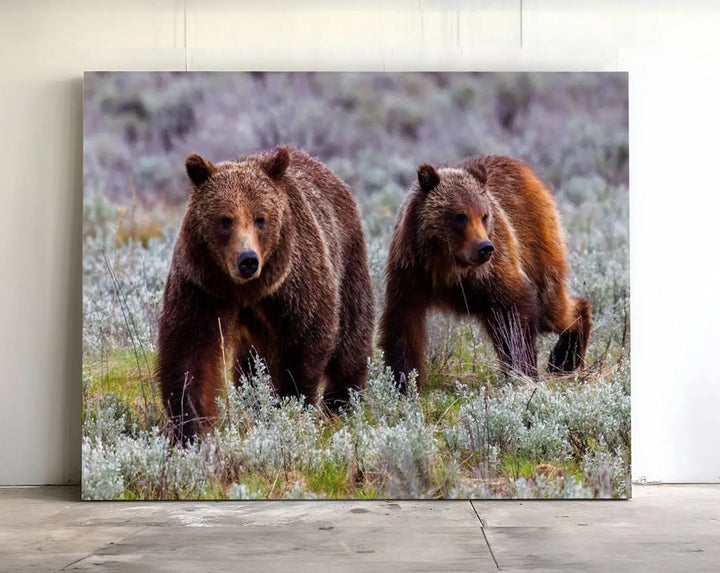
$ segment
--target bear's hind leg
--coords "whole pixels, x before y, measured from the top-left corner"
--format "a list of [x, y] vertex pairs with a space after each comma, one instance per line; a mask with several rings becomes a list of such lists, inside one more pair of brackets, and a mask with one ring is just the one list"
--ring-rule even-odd
[[273, 376], [273, 381], [280, 397], [304, 397], [307, 404], [316, 405], [319, 397], [318, 391], [323, 375], [325, 367], [329, 359], [329, 352], [325, 354], [317, 351], [309, 351], [296, 347], [283, 349], [279, 366], [279, 376]]
[[[278, 359], [271, 359], [268, 364], [273, 383], [280, 397], [296, 397], [300, 399], [304, 398], [307, 404], [316, 405], [318, 401], [320, 388], [326, 368], [333, 355], [333, 347], [337, 325], [330, 322], [315, 322], [306, 329], [298, 333], [295, 340], [280, 336], [277, 339], [279, 346], [276, 350]], [[288, 332], [290, 328], [279, 328], [279, 332]]]
[[569, 311], [569, 320], [555, 321], [554, 325], [559, 334], [559, 338], [550, 356], [548, 368], [550, 372], [558, 374], [568, 373], [584, 366], [585, 355], [589, 339], [591, 323], [591, 304], [585, 299], [567, 299], [566, 307]]
[[323, 400], [327, 408], [334, 413], [338, 413], [340, 409], [348, 404], [351, 390], [360, 391], [364, 388], [367, 374], [367, 357], [362, 354], [354, 356], [336, 356], [331, 359], [326, 370], [326, 384], [323, 394]]

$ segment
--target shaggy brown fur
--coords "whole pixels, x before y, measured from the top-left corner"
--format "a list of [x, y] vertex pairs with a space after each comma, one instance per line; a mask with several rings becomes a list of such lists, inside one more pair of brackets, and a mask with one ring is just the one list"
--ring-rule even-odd
[[188, 208], [179, 234], [164, 295], [164, 304], [159, 326], [158, 373], [165, 407], [178, 439], [184, 441], [212, 424], [216, 415], [216, 401], [225, 380], [223, 357], [234, 360], [235, 383], [251, 370], [255, 352], [266, 361], [277, 392], [283, 396], [305, 396], [310, 403], [316, 403], [323, 378], [325, 403], [335, 410], [348, 399], [349, 389], [363, 389], [373, 333], [373, 301], [364, 239], [357, 207], [346, 186], [319, 162], [299, 150], [282, 147], [273, 152], [246, 157], [238, 161], [213, 164], [194, 154], [187, 158], [186, 169], [192, 183]]
[[429, 165], [421, 165], [418, 171], [418, 182], [405, 198], [398, 215], [390, 248], [384, 312], [380, 324], [380, 345], [387, 361], [401, 383], [414, 368], [422, 375], [426, 342], [426, 317], [429, 310], [434, 308], [479, 318], [489, 332], [502, 366], [531, 376], [537, 374], [536, 338], [539, 333], [554, 332], [560, 336], [548, 363], [552, 372], [570, 372], [583, 364], [591, 323], [591, 307], [587, 300], [569, 298], [566, 289], [567, 269], [566, 250], [559, 218], [551, 193], [526, 165], [509, 157], [487, 156], [466, 161], [458, 166], [436, 169]]

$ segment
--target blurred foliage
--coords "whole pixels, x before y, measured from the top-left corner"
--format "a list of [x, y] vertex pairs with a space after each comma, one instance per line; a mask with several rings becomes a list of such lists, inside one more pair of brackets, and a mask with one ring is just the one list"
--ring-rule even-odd
[[559, 191], [574, 176], [595, 174], [613, 185], [627, 185], [628, 165], [627, 115], [627, 75], [603, 73], [583, 74], [397, 73], [393, 74], [345, 73], [93, 73], [86, 77], [84, 116], [85, 150], [84, 174], [86, 187], [104, 192], [114, 203], [122, 204], [129, 196], [129, 178], [132, 173], [142, 202], [184, 202], [187, 187], [183, 167], [185, 156], [194, 151], [217, 161], [288, 143], [304, 148], [335, 170], [361, 199], [393, 183], [400, 194], [414, 178], [414, 167], [423, 162], [447, 162], [482, 153], [510, 154], [526, 161]]

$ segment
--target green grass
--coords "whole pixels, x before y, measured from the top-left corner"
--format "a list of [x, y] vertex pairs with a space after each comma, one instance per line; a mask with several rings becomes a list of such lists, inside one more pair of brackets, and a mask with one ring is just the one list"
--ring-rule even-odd
[[349, 470], [347, 464], [330, 461], [326, 461], [310, 469], [307, 473], [305, 477], [308, 486], [311, 491], [318, 492], [323, 492], [328, 498], [344, 498], [349, 497], [354, 488], [350, 482]]
[[94, 360], [86, 358], [84, 362], [85, 380], [83, 387], [84, 398], [83, 421], [86, 411], [92, 409], [104, 395], [111, 394], [117, 397], [127, 408], [133, 421], [137, 422], [140, 428], [145, 429], [162, 424], [163, 414], [159, 388], [153, 377], [152, 366], [155, 362], [154, 354], [146, 353], [141, 360], [131, 351], [121, 350]]

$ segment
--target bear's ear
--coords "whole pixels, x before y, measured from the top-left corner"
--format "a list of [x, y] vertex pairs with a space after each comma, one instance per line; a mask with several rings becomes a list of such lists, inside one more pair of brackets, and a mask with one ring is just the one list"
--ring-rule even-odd
[[200, 156], [199, 154], [194, 153], [187, 157], [185, 164], [187, 173], [191, 181], [198, 186], [204, 183], [215, 173], [216, 169], [214, 165]]
[[428, 164], [421, 164], [417, 170], [418, 180], [421, 190], [427, 193], [436, 187], [440, 181], [439, 175], [433, 166]]
[[273, 154], [261, 162], [261, 167], [270, 178], [274, 180], [279, 180], [284, 174], [290, 163], [290, 150], [286, 147], [278, 147]]
[[487, 171], [485, 165], [478, 160], [471, 163], [467, 165], [466, 169], [472, 176], [476, 178], [481, 185], [485, 185], [487, 181]]

